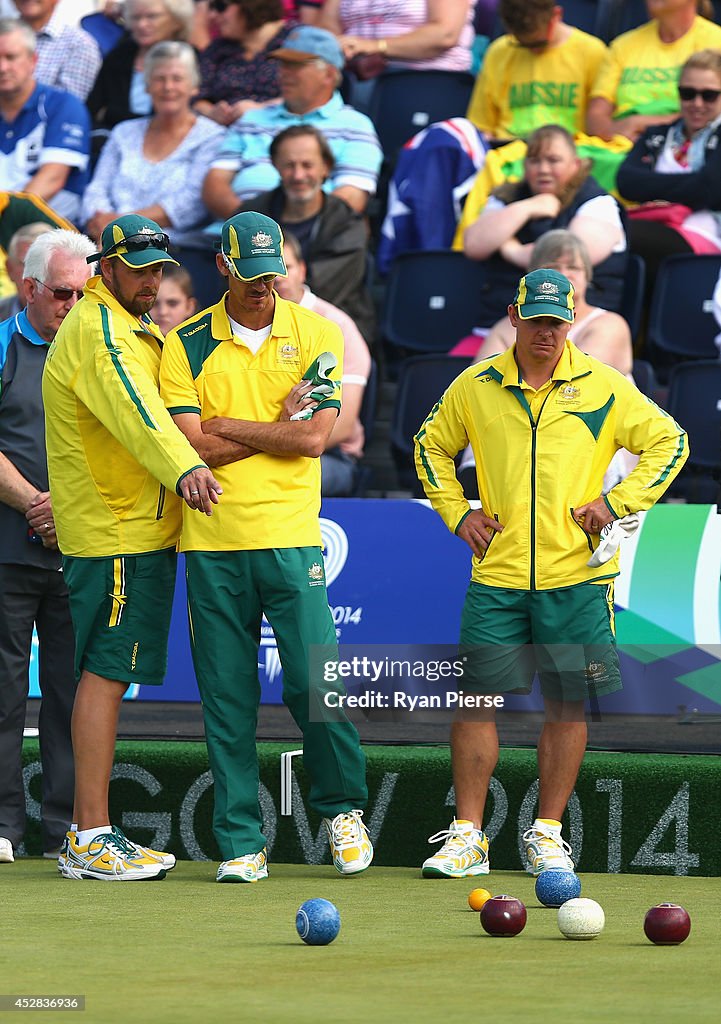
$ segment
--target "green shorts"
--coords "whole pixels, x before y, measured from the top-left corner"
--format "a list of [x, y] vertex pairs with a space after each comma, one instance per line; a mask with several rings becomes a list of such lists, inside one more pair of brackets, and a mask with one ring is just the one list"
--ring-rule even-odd
[[101, 558], [63, 557], [63, 567], [70, 598], [70, 606], [75, 635], [75, 669], [76, 679], [85, 670], [111, 680], [138, 684], [161, 685], [166, 672], [168, 638], [175, 585], [177, 556], [174, 548], [137, 555]]
[[461, 653], [467, 660], [462, 689], [484, 693], [530, 692], [534, 676], [538, 672], [544, 697], [561, 701], [581, 701], [617, 691], [622, 687], [614, 627], [613, 584], [583, 584], [572, 587], [542, 591], [527, 591], [491, 587], [472, 582], [466, 595], [461, 624]]

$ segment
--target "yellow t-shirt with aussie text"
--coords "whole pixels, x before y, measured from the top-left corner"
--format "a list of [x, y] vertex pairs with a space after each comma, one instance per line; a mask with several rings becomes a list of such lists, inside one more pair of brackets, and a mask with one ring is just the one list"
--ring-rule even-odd
[[574, 28], [563, 43], [538, 53], [520, 47], [513, 36], [505, 35], [494, 41], [487, 51], [470, 100], [467, 116], [480, 130], [496, 138], [510, 138], [525, 137], [537, 128], [550, 123], [560, 124], [573, 134], [584, 129], [587, 104], [592, 86], [607, 52], [606, 46], [597, 38]]
[[591, 98], [601, 97], [607, 99], [614, 107], [614, 117], [619, 119], [632, 115], [666, 115], [676, 113], [680, 110], [677, 84], [681, 67], [693, 53], [706, 48], [721, 49], [721, 26], [697, 16], [688, 32], [673, 43], [663, 43], [659, 36], [657, 23], [653, 20], [619, 36], [612, 42], [592, 89]]

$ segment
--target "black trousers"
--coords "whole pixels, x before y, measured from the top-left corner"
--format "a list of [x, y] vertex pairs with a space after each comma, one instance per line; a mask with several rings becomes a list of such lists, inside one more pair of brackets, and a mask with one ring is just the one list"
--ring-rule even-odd
[[21, 763], [22, 743], [29, 683], [28, 676], [34, 623], [39, 639], [39, 680], [42, 697], [38, 728], [42, 769], [42, 791], [41, 814], [43, 851], [52, 851], [60, 846], [72, 818], [74, 771], [70, 724], [76, 686], [74, 675], [74, 641], [67, 590], [62, 572], [21, 565], [0, 564], [0, 835], [18, 846], [25, 831], [26, 808]]

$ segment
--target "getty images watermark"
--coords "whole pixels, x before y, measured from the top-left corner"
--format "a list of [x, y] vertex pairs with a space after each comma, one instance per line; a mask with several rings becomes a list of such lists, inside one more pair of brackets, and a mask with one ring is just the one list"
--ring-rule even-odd
[[311, 721], [340, 721], [344, 712], [357, 710], [370, 718], [381, 719], [400, 714], [461, 715], [480, 713], [486, 719], [498, 710], [539, 710], [534, 704], [534, 680], [539, 679], [544, 708], [552, 715], [562, 715], [563, 719], [583, 721], [587, 709], [594, 715], [600, 715], [600, 700], [623, 688], [614, 644], [611, 640], [601, 643], [508, 645], [496, 644], [466, 645], [430, 645], [368, 644], [310, 647], [310, 672], [314, 685], [311, 691], [309, 711]]
[[463, 709], [503, 709], [505, 701], [502, 695], [476, 692], [468, 675], [468, 658], [452, 645], [385, 645], [313, 646], [310, 651], [311, 677], [317, 684], [310, 710], [312, 720], [332, 720], [340, 710], [428, 712], [453, 712]]

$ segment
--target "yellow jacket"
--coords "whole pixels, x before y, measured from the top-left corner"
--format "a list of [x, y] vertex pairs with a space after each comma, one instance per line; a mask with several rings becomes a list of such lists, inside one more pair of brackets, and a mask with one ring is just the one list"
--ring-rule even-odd
[[158, 380], [163, 335], [148, 316], [140, 320], [126, 311], [97, 276], [89, 281], [83, 297], [66, 316], [48, 352], [43, 381], [49, 480], [59, 544], [63, 554], [81, 557], [132, 555], [176, 546], [180, 530], [181, 510], [176, 491], [181, 478], [204, 463], [173, 422], [158, 394]]
[[615, 517], [647, 509], [661, 497], [688, 457], [687, 436], [678, 424], [617, 371], [583, 353], [568, 340], [549, 384], [537, 392], [521, 381], [514, 348], [466, 369], [450, 386], [421, 427], [415, 439], [417, 472], [430, 502], [451, 531], [456, 531], [471, 509], [455, 476], [454, 456], [470, 443], [475, 454], [480, 498], [485, 515], [497, 518], [505, 530], [495, 534], [483, 559], [473, 558], [472, 579], [486, 585], [513, 589], [542, 590], [607, 579], [618, 574], [618, 555], [597, 569], [586, 566], [593, 548], [592, 540], [573, 517], [572, 510], [601, 496], [604, 473], [617, 449], [623, 447], [641, 457], [635, 469], [606, 495], [606, 503]]

